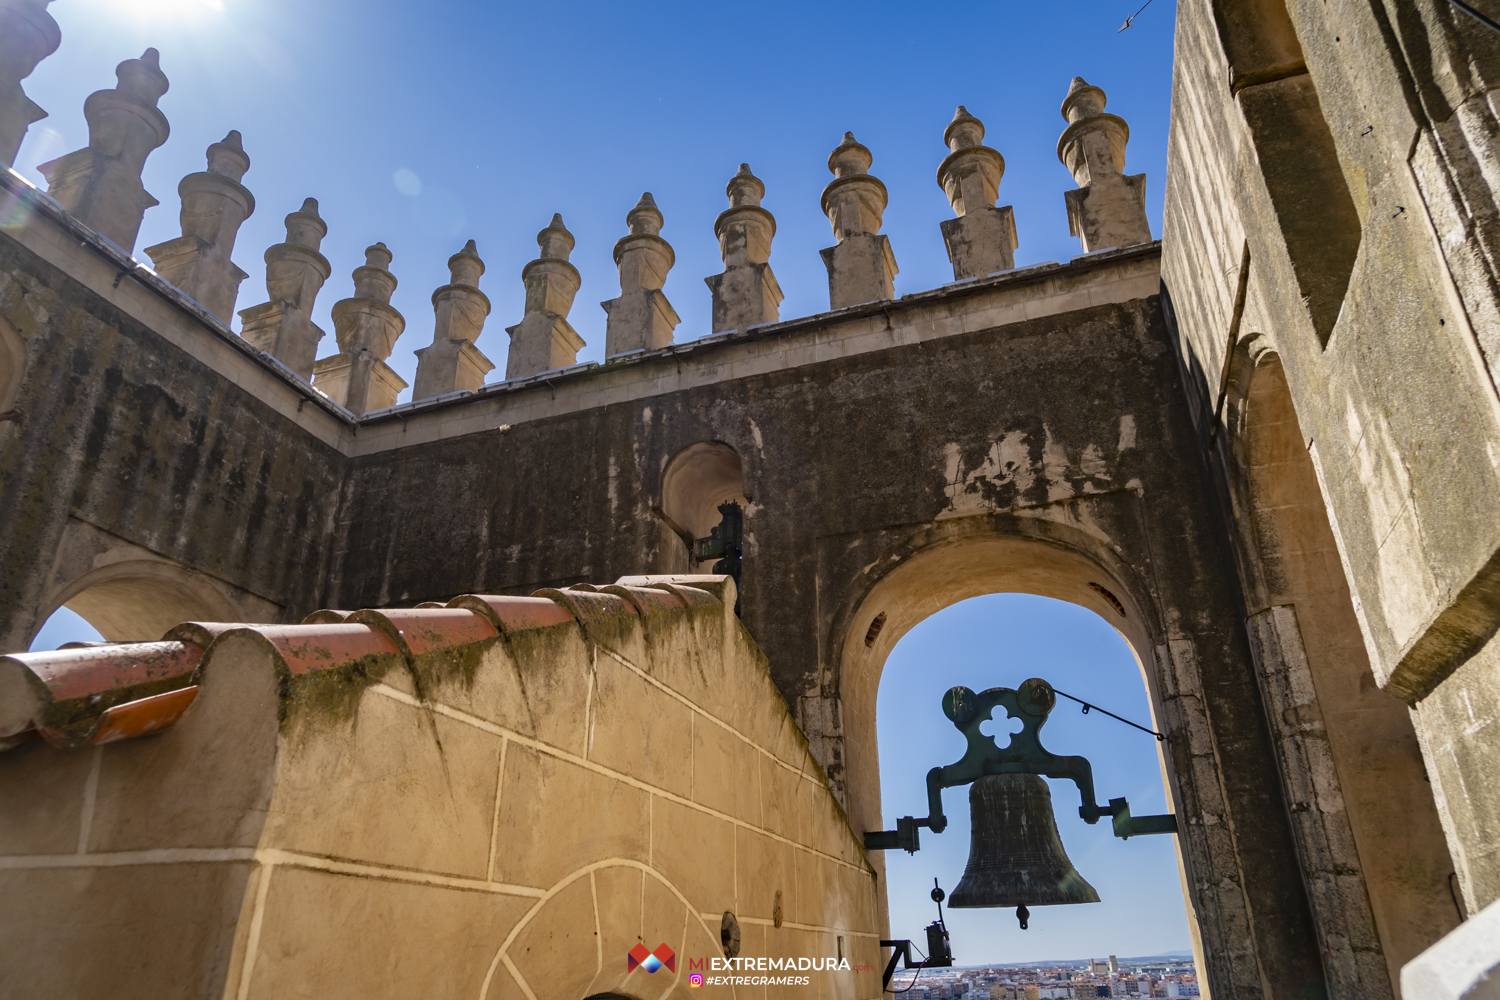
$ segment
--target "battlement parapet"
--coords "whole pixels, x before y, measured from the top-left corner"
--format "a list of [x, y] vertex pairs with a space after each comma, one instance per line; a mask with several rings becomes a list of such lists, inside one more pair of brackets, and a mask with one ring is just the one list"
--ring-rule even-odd
[[[313, 198], [286, 217], [287, 239], [265, 251], [267, 301], [240, 311], [242, 340], [270, 357], [339, 411], [354, 415], [392, 411], [407, 383], [387, 363], [406, 321], [389, 302], [396, 280], [389, 270], [390, 250], [377, 243], [365, 265], [352, 272], [356, 291], [333, 307], [339, 353], [317, 359], [323, 332], [311, 319], [316, 297], [332, 271], [319, 246], [328, 229]], [[86, 103], [91, 145], [42, 166], [51, 199], [74, 220], [129, 256], [145, 210], [156, 203], [139, 181], [146, 158], [171, 131], [156, 102], [169, 86], [155, 49], [118, 65], [116, 89], [96, 92]], [[255, 209], [255, 197], [241, 181], [251, 164], [238, 131], [207, 150], [207, 169], [185, 177], [180, 185], [182, 236], [149, 248], [156, 276], [227, 328], [244, 273], [231, 259], [238, 228]], [[1123, 177], [1126, 123], [1104, 111], [1104, 92], [1076, 77], [1062, 109], [1068, 123], [1058, 150], [1080, 187], [1067, 193], [1070, 223], [1087, 252], [1150, 242], [1144, 213], [1144, 176]], [[848, 131], [826, 162], [833, 176], [819, 199], [837, 242], [820, 252], [828, 272], [830, 312], [895, 301], [896, 258], [889, 238], [880, 232], [890, 193], [870, 171], [875, 155]], [[948, 150], [936, 173], [956, 217], [940, 224], [957, 281], [982, 279], [1014, 270], [1017, 241], [1013, 209], [995, 205], [1006, 162], [1000, 152], [984, 144], [984, 123], [961, 105], [941, 136]], [[767, 186], [743, 163], [725, 187], [730, 205], [713, 222], [724, 270], [704, 279], [712, 297], [712, 338], [780, 323], [782, 292], [769, 262], [776, 218], [760, 204]], [[614, 245], [621, 294], [606, 302], [605, 364], [639, 361], [674, 346], [679, 317], [663, 290], [677, 255], [661, 234], [665, 218], [648, 191], [627, 214], [628, 233]], [[540, 254], [521, 271], [526, 290], [525, 315], [506, 331], [511, 337], [502, 386], [521, 388], [532, 378], [589, 370], [576, 364], [585, 342], [566, 318], [583, 279], [568, 258], [575, 242], [558, 215], [537, 236]], [[432, 345], [420, 349], [413, 403], [491, 391], [484, 378], [496, 367], [475, 345], [491, 306], [479, 283], [485, 268], [471, 239], [450, 261], [451, 281], [433, 292], [434, 324]], [[0, 22], [31, 25], [0, 48], [0, 140], [5, 140], [5, 107], [16, 108], [20, 80], [56, 46], [44, 9], [32, 0], [2, 0]]]

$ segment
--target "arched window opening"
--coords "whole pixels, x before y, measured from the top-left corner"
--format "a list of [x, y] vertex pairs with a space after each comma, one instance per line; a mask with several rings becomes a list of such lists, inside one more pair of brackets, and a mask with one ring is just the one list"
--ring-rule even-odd
[[723, 518], [718, 507], [730, 500], [747, 509], [751, 501], [745, 496], [742, 461], [737, 451], [725, 443], [713, 441], [695, 443], [680, 451], [670, 460], [663, 477], [662, 500], [658, 513], [671, 532], [681, 541], [681, 549], [675, 549], [672, 570], [687, 572], [708, 572], [716, 559], [696, 560], [693, 556], [693, 540], [707, 537]]
[[[176, 624], [188, 621], [238, 621], [244, 617], [221, 591], [207, 579], [168, 563], [133, 561], [111, 565], [89, 573], [65, 590], [60, 606], [85, 623], [105, 641], [155, 641]], [[55, 606], [37, 636], [55, 625], [53, 619], [58, 618], [57, 627], [76, 630], [83, 639], [89, 638], [70, 616], [59, 617]]]
[[[1113, 621], [1073, 603], [1022, 593], [997, 593], [968, 599], [939, 610], [910, 628], [891, 650], [880, 679], [877, 710], [881, 798], [886, 816], [927, 813], [925, 774], [930, 767], [954, 763], [964, 755], [966, 741], [940, 708], [944, 691], [961, 684], [977, 691], [996, 686], [1015, 688], [1033, 676], [1143, 725], [1152, 726], [1152, 707], [1138, 661]], [[1048, 779], [1056, 825], [1067, 854], [1080, 876], [1097, 890], [1101, 902], [1033, 908], [1026, 932], [1020, 931], [1014, 909], [944, 909], [956, 963], [963, 966], [1082, 956], [1163, 956], [1186, 962], [1192, 960], [1192, 939], [1179, 874], [1175, 838], [1169, 836], [1113, 837], [1108, 816], [1091, 826], [1078, 817], [1079, 793], [1072, 781]], [[1055, 754], [1081, 754], [1092, 763], [1097, 798], [1128, 797], [1133, 815], [1170, 813], [1156, 741], [1151, 736], [1061, 698], [1040, 732], [1042, 744]], [[921, 851], [914, 855], [887, 849], [884, 857], [891, 935], [926, 945], [922, 929], [936, 914], [929, 896], [935, 876], [950, 896], [965, 870], [971, 847], [970, 786], [945, 789], [942, 802], [950, 825], [941, 835], [921, 830]], [[1020, 722], [999, 718], [982, 728], [1002, 745]]]
[[41, 652], [57, 650], [68, 644], [106, 641], [101, 633], [77, 612], [63, 606], [54, 611], [34, 637], [28, 651]]
[[[1455, 926], [1459, 918], [1446, 881], [1452, 865], [1406, 705], [1378, 688], [1373, 677], [1308, 443], [1301, 432], [1280, 356], [1267, 351], [1257, 358], [1245, 399], [1238, 459], [1246, 477], [1241, 502], [1248, 506], [1248, 576], [1249, 629], [1283, 770], [1308, 772], [1287, 775], [1287, 788], [1309, 788], [1315, 801], [1294, 812], [1294, 831], [1305, 840], [1303, 856], [1330, 867], [1312, 877], [1335, 878], [1334, 871], [1361, 870], [1390, 981], [1398, 981], [1401, 967]], [[1359, 955], [1326, 959], [1358, 976]], [[1356, 850], [1348, 857], [1349, 835]], [[1330, 764], [1336, 780], [1325, 775]]]

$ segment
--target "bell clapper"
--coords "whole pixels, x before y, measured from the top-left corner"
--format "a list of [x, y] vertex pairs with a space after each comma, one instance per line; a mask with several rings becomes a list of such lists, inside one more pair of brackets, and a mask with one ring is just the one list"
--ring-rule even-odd
[[1029, 909], [1023, 904], [1017, 907], [1016, 913], [1019, 923], [1020, 929], [1024, 931], [1028, 929]]

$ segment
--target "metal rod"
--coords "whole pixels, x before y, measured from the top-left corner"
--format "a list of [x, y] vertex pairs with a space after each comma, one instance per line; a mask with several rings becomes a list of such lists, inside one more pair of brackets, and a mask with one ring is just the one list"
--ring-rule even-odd
[[1116, 32], [1119, 33], [1131, 27], [1136, 17], [1145, 10], [1152, 0], [1146, 0], [1142, 7], [1129, 17], [1125, 21], [1121, 28]]
[[1462, 0], [1447, 0], [1450, 4], [1496, 32], [1500, 32], [1500, 24], [1493, 20]]
[[1149, 734], [1154, 736], [1158, 741], [1167, 741], [1168, 737], [1115, 714], [1058, 689], [1054, 688], [1056, 694], [1079, 703], [1083, 706], [1083, 713], [1087, 714], [1091, 709], [1096, 710], [1115, 719]]

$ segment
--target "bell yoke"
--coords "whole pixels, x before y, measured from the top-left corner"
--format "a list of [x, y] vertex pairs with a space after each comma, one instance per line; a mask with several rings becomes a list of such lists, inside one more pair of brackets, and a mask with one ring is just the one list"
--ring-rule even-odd
[[[948, 821], [942, 810], [941, 789], [976, 782], [971, 798], [976, 839], [981, 827], [998, 830], [996, 810], [1008, 811], [1009, 799], [1019, 796], [1031, 805], [1022, 811], [1027, 815], [1038, 814], [1038, 824], [1051, 829], [1050, 840], [1057, 837], [1045, 784], [1037, 780], [1012, 779], [988, 780], [1001, 775], [1036, 775], [1073, 780], [1081, 795], [1080, 818], [1092, 825], [1104, 814], [1113, 817], [1113, 833], [1125, 840], [1134, 835], [1178, 832], [1175, 815], [1132, 817], [1126, 798], [1111, 799], [1106, 807], [1096, 804], [1091, 764], [1084, 756], [1057, 756], [1040, 745], [1039, 732], [1056, 703], [1057, 691], [1044, 679], [1030, 678], [1015, 689], [996, 687], [977, 693], [962, 685], [950, 689], [943, 697], [943, 711], [969, 742], [965, 755], [953, 765], [933, 768], [927, 775], [929, 814], [927, 818], [900, 817], [895, 831], [865, 832], [866, 849], [902, 848], [913, 854], [919, 847], [918, 827], [927, 826], [936, 834], [945, 830]], [[1003, 749], [979, 729], [998, 705], [1005, 708], [1008, 717], [1022, 720], [1022, 728]], [[957, 890], [952, 905], [960, 905]], [[1044, 829], [1035, 835], [1047, 836]]]

